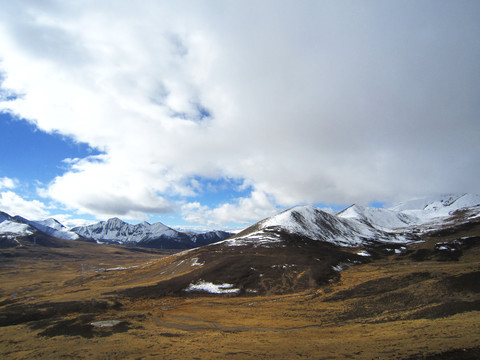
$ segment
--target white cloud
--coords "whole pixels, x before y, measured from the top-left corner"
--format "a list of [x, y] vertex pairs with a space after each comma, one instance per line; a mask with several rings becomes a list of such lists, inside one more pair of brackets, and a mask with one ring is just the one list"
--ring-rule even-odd
[[72, 215], [68, 214], [55, 214], [50, 216], [58, 221], [63, 225], [68, 228], [71, 228], [79, 226], [87, 226], [96, 223], [97, 221], [92, 220], [88, 220], [77, 218], [72, 218]]
[[181, 209], [183, 218], [190, 222], [211, 225], [224, 225], [228, 223], [235, 223], [246, 224], [255, 222], [272, 215], [279, 211], [275, 205], [273, 199], [263, 192], [257, 191], [253, 191], [249, 197], [237, 199], [234, 203], [225, 203], [213, 209], [199, 203], [195, 202], [184, 204]]
[[187, 218], [209, 222], [246, 221], [268, 214], [276, 205], [287, 206], [308, 202], [340, 203], [385, 200], [435, 192], [479, 192], [480, 163], [479, 72], [480, 47], [475, 35], [479, 32], [478, 3], [419, 4], [328, 2], [156, 2], [51, 2], [47, 4], [35, 2], [3, 2], [0, 31], [0, 66], [6, 77], [2, 87], [23, 95], [14, 101], [0, 102], [0, 107], [35, 122], [39, 128], [68, 135], [103, 151], [104, 155], [69, 162], [72, 169], [52, 181], [43, 193], [73, 209], [101, 216], [119, 215], [131, 218], [146, 218], [145, 213], [162, 213], [176, 210], [173, 198], [192, 195], [202, 187], [192, 176], [244, 179], [253, 189], [250, 197], [212, 209], [203, 204], [184, 206]]
[[13, 179], [7, 177], [3, 177], [1, 178], [0, 179], [0, 189], [12, 189], [16, 187], [17, 185], [17, 181]]
[[37, 200], [26, 200], [21, 197], [15, 193], [11, 191], [5, 191], [0, 193], [0, 209], [5, 212], [12, 216], [19, 215], [28, 219], [35, 220], [39, 220], [48, 217], [49, 213], [45, 205], [41, 202]]

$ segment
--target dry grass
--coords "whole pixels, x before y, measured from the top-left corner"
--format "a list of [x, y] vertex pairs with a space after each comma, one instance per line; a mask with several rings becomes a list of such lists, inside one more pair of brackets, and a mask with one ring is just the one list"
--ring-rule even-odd
[[[421, 359], [429, 357], [443, 359], [474, 359], [480, 348], [480, 296], [476, 282], [480, 264], [480, 247], [474, 247], [464, 252], [458, 261], [440, 261], [434, 258], [416, 262], [408, 255], [394, 255], [344, 270], [339, 281], [300, 293], [284, 295], [233, 297], [194, 296], [147, 298], [124, 297], [115, 292], [135, 286], [150, 285], [188, 272], [188, 268], [177, 267], [175, 257], [165, 258], [158, 254], [137, 253], [110, 247], [90, 249], [89, 243], [80, 249], [60, 249], [49, 259], [23, 256], [3, 258], [0, 267], [0, 352], [2, 359], [295, 359]], [[113, 328], [95, 328], [89, 324], [93, 321], [113, 319], [122, 322]], [[418, 247], [431, 250], [442, 237], [429, 240]], [[118, 267], [135, 268], [113, 271], [94, 271]]]

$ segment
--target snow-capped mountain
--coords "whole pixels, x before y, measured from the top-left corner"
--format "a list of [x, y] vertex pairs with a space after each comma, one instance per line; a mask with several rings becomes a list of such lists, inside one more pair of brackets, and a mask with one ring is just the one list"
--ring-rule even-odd
[[129, 224], [117, 218], [113, 218], [109, 220], [90, 225], [77, 227], [69, 229], [53, 218], [38, 221], [34, 221], [18, 216], [13, 217], [6, 213], [0, 211], [0, 238], [10, 239], [7, 245], [14, 247], [16, 243], [11, 239], [33, 235], [39, 235], [66, 240], [93, 240], [98, 243], [121, 244], [154, 248], [175, 249], [188, 249], [209, 244], [226, 239], [233, 234], [222, 231], [214, 231], [196, 234], [177, 231], [159, 222], [152, 224], [145, 222], [134, 225]]
[[403, 234], [393, 233], [388, 233], [378, 228], [367, 222], [360, 222], [328, 214], [312, 206], [299, 206], [284, 211], [279, 214], [263, 220], [226, 241], [232, 245], [236, 245], [247, 242], [272, 242], [279, 241], [282, 232], [293, 234], [312, 240], [320, 241], [342, 246], [358, 246], [366, 244], [373, 241], [386, 242], [403, 242], [407, 241]]
[[0, 212], [0, 223], [1, 223], [5, 220], [13, 220], [13, 218], [8, 214], [1, 211]]
[[415, 238], [413, 233], [422, 226], [440, 222], [452, 216], [459, 211], [469, 209], [480, 216], [480, 196], [472, 194], [450, 194], [413, 200], [385, 209], [353, 205], [334, 216], [311, 206], [298, 206], [261, 221], [226, 241], [232, 246], [251, 242], [256, 244], [280, 241], [282, 232], [301, 236], [308, 239], [326, 242], [336, 245], [345, 246], [361, 246], [372, 242], [393, 243], [409, 242]]
[[[248, 243], [258, 245], [282, 241], [283, 234], [293, 234], [306, 239], [347, 247], [367, 245], [373, 243], [406, 243], [414, 239], [417, 232], [434, 228], [462, 212], [468, 212], [470, 218], [480, 217], [480, 196], [472, 194], [450, 194], [413, 200], [384, 209], [353, 205], [334, 216], [311, 206], [298, 206], [266, 219], [240, 232], [224, 243], [233, 246], [240, 246]], [[52, 237], [69, 240], [92, 239], [97, 242], [147, 247], [177, 249], [188, 249], [213, 243], [227, 239], [234, 234], [221, 231], [215, 231], [199, 234], [177, 231], [161, 223], [150, 224], [146, 222], [133, 225], [116, 218], [90, 225], [68, 229], [54, 219], [48, 219], [41, 221], [32, 221], [19, 216], [13, 217], [0, 211], [0, 236], [24, 236], [40, 232]]]
[[117, 218], [107, 220], [91, 225], [73, 228], [72, 231], [85, 238], [90, 238], [99, 242], [116, 243], [149, 247], [162, 248], [191, 248], [208, 244], [228, 238], [232, 234], [225, 232], [209, 232], [201, 234], [194, 234], [181, 232], [173, 229], [159, 222], [152, 224], [145, 222], [140, 223], [136, 225], [129, 224]]
[[201, 246], [210, 244], [227, 239], [234, 234], [225, 231], [215, 230], [213, 231], [206, 232], [204, 233], [192, 234], [191, 239], [192, 242], [196, 244], [196, 246]]
[[337, 214], [337, 218], [347, 219], [372, 226], [387, 231], [391, 231], [395, 229], [401, 229], [412, 225], [418, 223], [419, 220], [417, 216], [405, 214], [401, 212], [389, 209], [366, 207], [358, 205], [353, 205]]
[[[141, 287], [131, 290], [129, 294], [151, 296], [152, 292], [163, 295], [201, 293], [230, 294], [274, 294], [299, 291], [338, 280], [341, 276], [342, 271], [350, 267], [384, 257], [392, 256], [396, 259], [418, 259], [423, 256], [435, 259], [452, 259], [459, 254], [464, 238], [456, 239], [451, 243], [441, 242], [430, 249], [428, 244], [417, 252], [411, 243], [426, 242], [433, 239], [454, 233], [473, 234], [473, 238], [468, 237], [469, 244], [479, 240], [476, 231], [470, 232], [464, 231], [480, 224], [480, 209], [475, 196], [458, 195], [447, 197], [438, 197], [408, 205], [405, 209], [419, 212], [411, 215], [404, 210], [368, 208], [354, 205], [336, 215], [332, 215], [310, 206], [298, 206], [261, 221], [226, 240], [178, 254], [170, 258], [172, 264], [165, 280], [150, 287]], [[176, 275], [181, 267], [180, 276]]]
[[456, 212], [466, 209], [474, 209], [478, 207], [480, 212], [480, 196], [475, 194], [445, 194], [447, 195], [434, 196], [416, 199], [401, 203], [385, 209], [381, 208], [364, 207], [357, 205], [353, 205], [337, 214], [337, 217], [353, 220], [360, 223], [367, 224], [386, 231], [404, 231], [414, 226], [421, 226], [450, 217]]
[[17, 215], [13, 218], [16, 220], [29, 225], [42, 232], [50, 236], [62, 239], [69, 240], [77, 240], [80, 238], [79, 235], [74, 232], [70, 231], [64, 226], [56, 220], [51, 218], [41, 221], [33, 221], [29, 220]]
[[55, 219], [53, 218], [49, 218], [45, 220], [35, 221], [36, 224], [49, 227], [58, 230], [68, 230], [65, 226]]
[[0, 211], [0, 236], [12, 237], [19, 236], [23, 236], [32, 234], [37, 230], [28, 224], [18, 220], [6, 213]]
[[0, 223], [0, 236], [5, 236], [9, 237], [16, 236], [20, 236], [31, 235], [37, 230], [31, 226], [27, 224], [15, 221], [9, 220], [5, 220]]
[[456, 211], [469, 208], [474, 208], [480, 206], [480, 195], [474, 194], [446, 194], [439, 196], [433, 197], [428, 197], [412, 200], [398, 204], [390, 208], [391, 210], [399, 212], [403, 214], [418, 218], [417, 219], [415, 224], [420, 225], [431, 221], [437, 218], [442, 218], [450, 216]]
[[71, 230], [86, 238], [91, 238], [100, 241], [113, 241], [123, 243], [137, 243], [149, 239], [164, 236], [173, 237], [177, 236], [178, 232], [160, 223], [157, 223], [152, 225], [146, 222], [140, 223], [136, 225], [132, 225], [122, 221], [118, 218], [112, 218], [107, 221], [103, 221], [98, 223], [86, 226], [76, 227]]
[[459, 194], [445, 194], [437, 196], [432, 196], [414, 199], [394, 205], [389, 209], [397, 211], [421, 210], [430, 211], [438, 211], [442, 209], [446, 209], [449, 211], [453, 211], [468, 207], [480, 205], [480, 195], [463, 193]]

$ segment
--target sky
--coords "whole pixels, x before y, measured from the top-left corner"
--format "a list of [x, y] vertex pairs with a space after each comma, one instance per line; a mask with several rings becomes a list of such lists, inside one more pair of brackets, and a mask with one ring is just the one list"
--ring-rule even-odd
[[0, 0], [0, 211], [33, 219], [53, 217], [69, 225], [117, 217], [132, 222], [146, 221], [187, 228], [241, 228], [294, 205], [307, 204], [339, 210], [351, 204], [388, 204], [421, 196], [458, 192], [480, 193], [480, 1], [379, 1], [208, 1], [44, 0]]

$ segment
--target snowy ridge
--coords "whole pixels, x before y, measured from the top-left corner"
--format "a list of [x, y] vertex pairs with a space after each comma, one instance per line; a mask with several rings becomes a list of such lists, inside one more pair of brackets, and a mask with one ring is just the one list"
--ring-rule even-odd
[[35, 229], [30, 226], [30, 225], [9, 220], [5, 220], [0, 223], [0, 235], [6, 235], [23, 236], [30, 235], [34, 233]]
[[40, 221], [31, 221], [19, 216], [13, 217], [0, 211], [0, 235], [15, 236], [29, 235], [39, 231], [53, 237], [70, 240], [75, 240], [81, 237], [98, 241], [161, 248], [192, 248], [222, 241], [227, 246], [239, 246], [249, 244], [256, 246], [268, 246], [282, 241], [282, 233], [289, 233], [313, 240], [326, 242], [340, 246], [361, 246], [372, 242], [399, 243], [411, 241], [415, 236], [414, 231], [428, 231], [428, 228], [449, 221], [456, 221], [452, 215], [462, 214], [470, 219], [480, 218], [480, 196], [473, 194], [447, 194], [408, 201], [385, 209], [353, 205], [334, 216], [311, 206], [298, 206], [261, 221], [228, 239], [233, 234], [222, 231], [214, 231], [198, 234], [177, 231], [161, 223], [150, 224], [146, 221], [135, 226], [114, 218], [91, 225], [76, 227], [69, 230], [53, 218]]
[[231, 239], [225, 241], [224, 244], [231, 246], [237, 246], [252, 242], [270, 243], [282, 241], [279, 233], [283, 231], [318, 241], [322, 241], [341, 246], [359, 246], [373, 240], [387, 242], [402, 242], [406, 241], [405, 237], [400, 234], [393, 234], [387, 233], [368, 224], [338, 217], [319, 210], [312, 206], [298, 206], [261, 221], [255, 225], [241, 233]]
[[115, 241], [123, 243], [136, 243], [150, 239], [164, 236], [173, 238], [177, 236], [178, 232], [161, 223], [156, 223], [152, 225], [147, 222], [145, 222], [135, 225], [128, 224], [117, 218], [112, 218], [107, 221], [103, 221], [98, 223], [86, 226], [72, 228], [72, 231], [86, 238], [91, 238], [98, 241], [107, 240]]
[[13, 218], [9, 215], [6, 213], [0, 211], [0, 223], [6, 220], [13, 220]]
[[62, 224], [60, 222], [53, 218], [49, 218], [45, 220], [35, 221], [36, 224], [44, 226], [57, 230], [67, 230], [67, 228]]
[[302, 236], [314, 240], [323, 241], [341, 246], [361, 246], [373, 241], [388, 243], [405, 243], [413, 240], [412, 233], [413, 227], [430, 224], [450, 218], [456, 211], [468, 209], [474, 212], [474, 217], [480, 216], [480, 196], [472, 194], [450, 194], [437, 197], [431, 197], [409, 201], [387, 209], [367, 207], [353, 205], [337, 214], [332, 215], [310, 206], [298, 206], [261, 221], [224, 242], [225, 245], [234, 246], [241, 246], [249, 243], [260, 244], [274, 243], [281, 241], [280, 231]]
[[307, 237], [314, 240], [320, 240], [330, 242], [338, 245], [355, 246], [361, 244], [363, 238], [374, 236], [374, 230], [366, 226], [357, 226], [317, 209], [312, 206], [300, 206], [285, 211], [277, 215], [263, 221], [261, 225], [263, 229], [271, 227], [278, 227], [291, 233]]
[[42, 221], [32, 221], [24, 218], [20, 216], [15, 216], [15, 219], [27, 224], [33, 227], [50, 236], [62, 239], [69, 240], [77, 240], [80, 238], [79, 235], [71, 231], [69, 231], [61, 224], [57, 220], [53, 219], [49, 219]]
[[445, 216], [454, 211], [475, 206], [480, 205], [480, 195], [474, 194], [445, 194], [445, 195], [425, 197], [408, 201], [393, 206], [389, 209], [396, 211], [405, 212], [413, 211], [418, 212], [422, 211], [428, 214], [436, 213], [440, 216]]
[[474, 208], [480, 206], [480, 196], [473, 194], [446, 194], [446, 195], [426, 197], [405, 202], [386, 209], [380, 208], [363, 207], [358, 205], [353, 205], [337, 214], [337, 216], [346, 219], [350, 219], [361, 223], [365, 223], [385, 231], [392, 231], [396, 232], [403, 231], [413, 226], [419, 226], [428, 224], [435, 221], [440, 221], [451, 216], [457, 211]]
[[117, 218], [113, 218], [106, 221], [86, 226], [72, 228], [72, 231], [86, 238], [90, 238], [100, 242], [114, 242], [124, 244], [130, 244], [142, 246], [152, 247], [174, 246], [172, 243], [181, 248], [191, 248], [208, 244], [223, 240], [231, 236], [233, 234], [222, 231], [215, 231], [198, 234], [189, 234], [175, 230], [159, 222], [152, 224], [145, 222], [134, 225], [129, 224]]
[[76, 227], [68, 229], [55, 219], [51, 218], [38, 221], [32, 221], [17, 215], [13, 217], [6, 213], [0, 211], [0, 236], [12, 237], [30, 235], [35, 233], [44, 234], [56, 238], [68, 240], [92, 239], [99, 243], [112, 243], [166, 249], [183, 249], [192, 248], [224, 240], [233, 234], [223, 231], [213, 231], [199, 234], [179, 232], [159, 222], [152, 224], [145, 222], [134, 225], [129, 224], [117, 218], [114, 218], [94, 224]]
[[365, 207], [357, 205], [353, 205], [337, 214], [337, 217], [353, 220], [362, 223], [387, 231], [391, 231], [394, 229], [404, 228], [419, 222], [418, 217], [411, 214], [410, 215], [400, 212], [388, 209]]

